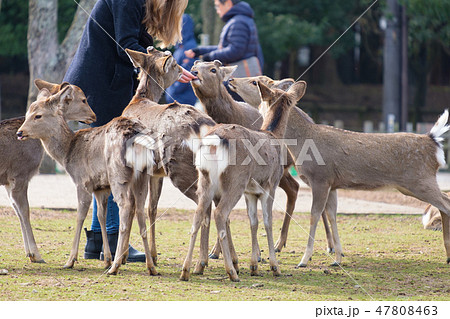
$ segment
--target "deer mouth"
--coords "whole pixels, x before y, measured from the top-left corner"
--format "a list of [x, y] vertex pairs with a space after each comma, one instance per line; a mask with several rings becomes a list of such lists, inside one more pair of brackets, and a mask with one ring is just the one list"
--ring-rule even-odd
[[198, 77], [190, 82], [192, 83], [192, 84], [196, 86], [200, 86], [202, 83], [202, 82]]
[[231, 81], [229, 83], [228, 81], [228, 86], [233, 92], [237, 92], [237, 88], [233, 85]]

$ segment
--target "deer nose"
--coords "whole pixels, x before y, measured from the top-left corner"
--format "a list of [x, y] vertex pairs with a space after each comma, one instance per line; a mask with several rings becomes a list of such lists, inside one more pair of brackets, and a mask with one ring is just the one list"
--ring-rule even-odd
[[234, 80], [234, 78], [230, 78], [229, 81], [229, 82], [233, 82]]
[[16, 134], [18, 138], [24, 137], [23, 136], [23, 131], [18, 131]]
[[198, 74], [198, 71], [191, 71], [191, 73], [195, 76], [199, 75]]

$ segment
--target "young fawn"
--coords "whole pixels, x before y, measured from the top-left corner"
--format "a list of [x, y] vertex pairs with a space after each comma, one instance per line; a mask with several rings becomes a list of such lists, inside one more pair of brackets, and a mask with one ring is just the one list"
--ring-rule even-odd
[[[26, 256], [33, 262], [40, 263], [44, 262], [37, 247], [30, 222], [30, 213], [27, 193], [29, 181], [38, 172], [44, 151], [40, 140], [31, 139], [24, 141], [18, 141], [16, 134], [17, 131], [24, 121], [24, 117], [17, 118], [4, 120], [0, 122], [0, 161], [0, 185], [4, 185], [6, 189], [13, 208], [20, 222]], [[81, 121], [88, 123], [95, 121], [95, 115], [86, 102], [86, 98], [83, 92], [78, 87], [71, 85], [74, 90], [74, 100], [71, 107], [65, 109], [63, 115], [67, 121]], [[47, 89], [53, 93], [57, 93], [63, 88], [69, 85], [68, 83], [56, 84], [36, 79], [35, 84], [38, 90]]]
[[[257, 200], [261, 202], [268, 243], [270, 267], [276, 277], [281, 274], [276, 260], [272, 232], [272, 208], [275, 190], [286, 168], [286, 150], [282, 141], [290, 111], [297, 101], [304, 95], [306, 88], [306, 82], [301, 81], [292, 85], [288, 92], [277, 90], [272, 90], [260, 84], [261, 97], [269, 106], [266, 110], [263, 123], [260, 131], [254, 131], [239, 125], [229, 124], [219, 124], [211, 129], [207, 127], [193, 134], [188, 144], [192, 147], [196, 156], [195, 163], [199, 172], [198, 193], [199, 199], [191, 231], [191, 236], [188, 253], [183, 265], [181, 280], [188, 280], [194, 247], [198, 230], [202, 223], [209, 223], [209, 217], [207, 211], [214, 199], [219, 200], [214, 212], [214, 217], [223, 255], [226, 271], [232, 281], [240, 281], [237, 272], [237, 256], [233, 246], [231, 236], [227, 222], [231, 211], [244, 193], [251, 227], [252, 246], [251, 269], [251, 275], [257, 275], [259, 249], [256, 238], [258, 221], [257, 214]], [[252, 153], [247, 145], [260, 145], [257, 154]]]
[[54, 159], [64, 167], [76, 185], [78, 198], [77, 223], [76, 230], [71, 252], [65, 268], [72, 268], [77, 258], [79, 242], [83, 223], [85, 219], [94, 194], [98, 203], [98, 216], [102, 232], [105, 260], [105, 267], [111, 266], [112, 258], [106, 234], [106, 205], [108, 197], [111, 191], [119, 207], [120, 223], [118, 243], [113, 266], [107, 273], [116, 274], [120, 265], [126, 261], [130, 231], [133, 218], [136, 214], [147, 257], [147, 268], [150, 274], [156, 274], [155, 268], [150, 257], [148, 243], [146, 239], [146, 230], [144, 210], [145, 199], [147, 194], [147, 172], [153, 168], [153, 152], [149, 150], [147, 146], [152, 144], [153, 140], [143, 133], [146, 129], [143, 125], [136, 121], [121, 117], [116, 118], [104, 126], [80, 130], [75, 133], [70, 130], [62, 114], [64, 109], [71, 106], [74, 100], [74, 91], [69, 85], [55, 95], [51, 95], [49, 91], [45, 90], [39, 95], [37, 101], [32, 104], [27, 112], [25, 121], [16, 134], [19, 139], [35, 138], [40, 139], [46, 150]]

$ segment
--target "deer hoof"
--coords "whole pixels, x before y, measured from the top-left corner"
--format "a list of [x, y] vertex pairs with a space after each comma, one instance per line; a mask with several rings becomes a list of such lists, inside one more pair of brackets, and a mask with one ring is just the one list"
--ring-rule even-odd
[[336, 261], [332, 263], [331, 266], [335, 267], [340, 265], [340, 263]]
[[219, 256], [213, 253], [211, 253], [210, 255], [209, 253], [209, 258], [212, 259], [218, 259], [219, 257]]
[[159, 275], [159, 274], [155, 267], [150, 267], [149, 269], [148, 267], [149, 275], [151, 276], [155, 276]]
[[334, 248], [329, 248], [328, 247], [327, 252], [331, 254], [334, 253], [335, 253], [335, 252]]
[[306, 264], [300, 263], [295, 267], [296, 269], [300, 268], [304, 268], [308, 265]]
[[33, 259], [33, 261], [30, 257], [30, 261], [34, 263], [46, 263], [43, 259], [37, 260]]
[[447, 264], [450, 264], [450, 257], [448, 257], [447, 260]]
[[180, 279], [182, 281], [189, 281], [189, 271], [185, 270], [183, 270], [181, 274]]

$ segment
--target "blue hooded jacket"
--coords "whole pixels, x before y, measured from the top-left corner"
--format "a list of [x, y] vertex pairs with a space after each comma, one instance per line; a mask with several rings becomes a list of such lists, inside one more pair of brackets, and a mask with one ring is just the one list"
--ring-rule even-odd
[[226, 23], [221, 32], [219, 43], [217, 46], [201, 46], [194, 50], [197, 56], [202, 55], [205, 61], [219, 60], [225, 64], [236, 62], [253, 56], [257, 56], [259, 60], [261, 68], [263, 68], [263, 56], [258, 37], [257, 29], [253, 19], [255, 13], [247, 2], [241, 1], [231, 7], [231, 8], [221, 19]]
[[[197, 47], [194, 31], [194, 23], [192, 19], [188, 14], [183, 14], [182, 43], [176, 44], [173, 56], [179, 65], [189, 71], [193, 66], [195, 59], [190, 59], [185, 56], [184, 51], [186, 50], [193, 49]], [[183, 104], [195, 105], [197, 99], [189, 82], [187, 83], [176, 82], [166, 90], [166, 102], [170, 103], [175, 100]]]
[[135, 78], [134, 73], [134, 67], [124, 49], [126, 48], [146, 53], [145, 47], [151, 44], [151, 39], [144, 44], [141, 40], [144, 35], [148, 35], [142, 22], [145, 13], [144, 8], [145, 0], [99, 0], [95, 5], [87, 22], [77, 51], [65, 75], [64, 80], [81, 88], [87, 96], [88, 102], [98, 118], [94, 125], [99, 126], [105, 124], [115, 117], [120, 116], [123, 110], [128, 104], [132, 98]]

